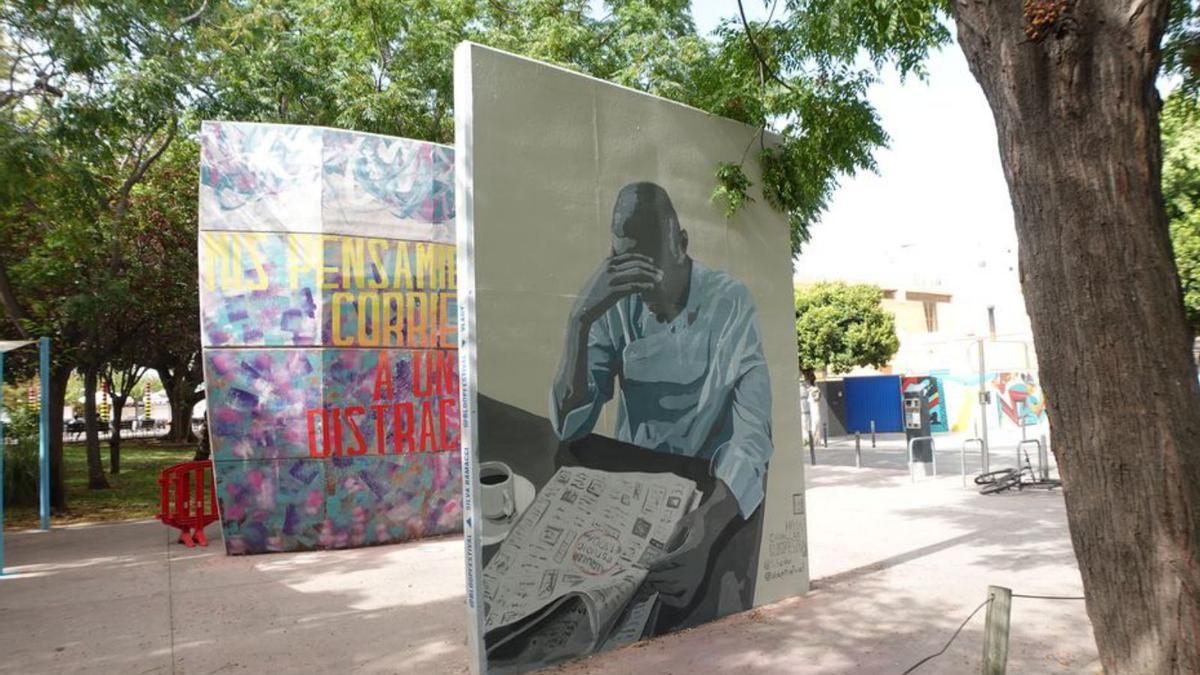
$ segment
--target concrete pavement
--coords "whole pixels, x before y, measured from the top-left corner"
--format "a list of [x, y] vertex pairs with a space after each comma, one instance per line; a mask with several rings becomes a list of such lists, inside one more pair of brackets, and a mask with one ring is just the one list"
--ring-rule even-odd
[[[0, 673], [192, 673], [271, 672], [467, 673], [463, 611], [462, 544], [454, 537], [372, 549], [232, 558], [224, 556], [218, 540], [208, 549], [187, 549], [174, 543], [168, 529], [153, 521], [68, 527], [48, 533], [8, 532], [9, 575], [0, 580]], [[1010, 586], [1016, 593], [1069, 596], [1082, 594], [1059, 493], [1038, 492], [985, 497], [959, 487], [958, 476], [910, 482], [906, 472], [819, 465], [808, 472], [809, 542], [814, 585], [812, 593], [708, 625], [560, 667], [561, 673], [899, 673], [922, 657], [939, 649], [966, 615], [984, 599], [987, 584]], [[1010, 673], [1100, 672], [1083, 602], [1014, 599]], [[983, 622], [981, 611], [943, 656], [925, 665], [918, 673], [978, 672]]]

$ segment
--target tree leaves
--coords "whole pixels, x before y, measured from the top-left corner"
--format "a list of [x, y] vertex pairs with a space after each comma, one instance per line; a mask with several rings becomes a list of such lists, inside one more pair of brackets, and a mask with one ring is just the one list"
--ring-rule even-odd
[[1163, 146], [1162, 184], [1175, 260], [1189, 322], [1194, 332], [1200, 332], [1200, 117], [1195, 109], [1196, 102], [1187, 91], [1181, 90], [1168, 98], [1161, 115], [1161, 127]]
[[[889, 141], [866, 94], [885, 67], [892, 66], [902, 75], [924, 76], [923, 64], [928, 53], [949, 41], [949, 33], [943, 21], [947, 14], [945, 3], [938, 0], [790, 0], [786, 17], [774, 24], [724, 24], [717, 33], [723, 64], [719, 78], [709, 81], [714, 89], [698, 92], [694, 102], [704, 108], [777, 131], [781, 139], [778, 145], [761, 148], [758, 157], [762, 166], [762, 193], [770, 204], [787, 215], [792, 234], [793, 253], [797, 255], [810, 236], [810, 228], [822, 214], [841, 176], [876, 168], [872, 152]], [[750, 185], [739, 193], [718, 174], [726, 203], [745, 203]]]
[[882, 290], [874, 285], [837, 282], [822, 282], [799, 288], [795, 292], [796, 325], [800, 370], [810, 384], [815, 381], [815, 371], [822, 370], [829, 374], [845, 373], [859, 366], [883, 367], [900, 347], [895, 331], [894, 316], [881, 307]]

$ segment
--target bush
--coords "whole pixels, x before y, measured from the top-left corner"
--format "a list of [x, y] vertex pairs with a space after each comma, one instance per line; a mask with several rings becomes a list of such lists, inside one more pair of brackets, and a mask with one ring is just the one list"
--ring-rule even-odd
[[38, 502], [39, 463], [38, 446], [36, 439], [21, 439], [15, 444], [6, 444], [4, 462], [4, 505], [36, 506]]
[[11, 505], [36, 506], [38, 502], [39, 456], [39, 417], [31, 408], [21, 407], [13, 411], [11, 422], [4, 428], [4, 504]]

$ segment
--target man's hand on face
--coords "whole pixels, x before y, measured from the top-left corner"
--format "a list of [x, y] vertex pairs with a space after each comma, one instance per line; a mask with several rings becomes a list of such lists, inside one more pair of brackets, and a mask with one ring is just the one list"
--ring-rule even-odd
[[736, 500], [724, 482], [718, 480], [712, 494], [697, 508], [683, 517], [679, 524], [675, 544], [665, 555], [652, 565], [645, 584], [659, 592], [659, 599], [666, 605], [679, 608], [689, 606], [703, 580], [712, 546], [718, 536], [738, 513]]
[[634, 293], [648, 291], [654, 288], [663, 278], [663, 273], [649, 257], [634, 253], [626, 253], [612, 256], [603, 262], [582, 290], [574, 311], [576, 318], [589, 323], [593, 322], [621, 299]]

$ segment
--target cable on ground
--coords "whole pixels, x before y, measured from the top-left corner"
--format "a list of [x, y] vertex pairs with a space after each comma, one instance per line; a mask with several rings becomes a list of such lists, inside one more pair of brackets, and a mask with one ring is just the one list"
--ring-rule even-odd
[[906, 670], [902, 675], [908, 675], [925, 663], [943, 654], [957, 637], [966, 625], [978, 612], [981, 609], [992, 602], [992, 598], [989, 597], [974, 609], [961, 624], [944, 646], [937, 652], [925, 657]]
[[[904, 671], [901, 675], [908, 675], [929, 661], [943, 654], [958, 636], [967, 624], [985, 605], [989, 605], [993, 598], [989, 596], [966, 617], [947, 642], [939, 651], [923, 658]], [[1017, 598], [1037, 599], [1044, 600], [1059, 600], [1078, 601], [1085, 600], [1085, 596], [1057, 596], [1022, 594], [1012, 593], [1010, 597]]]

